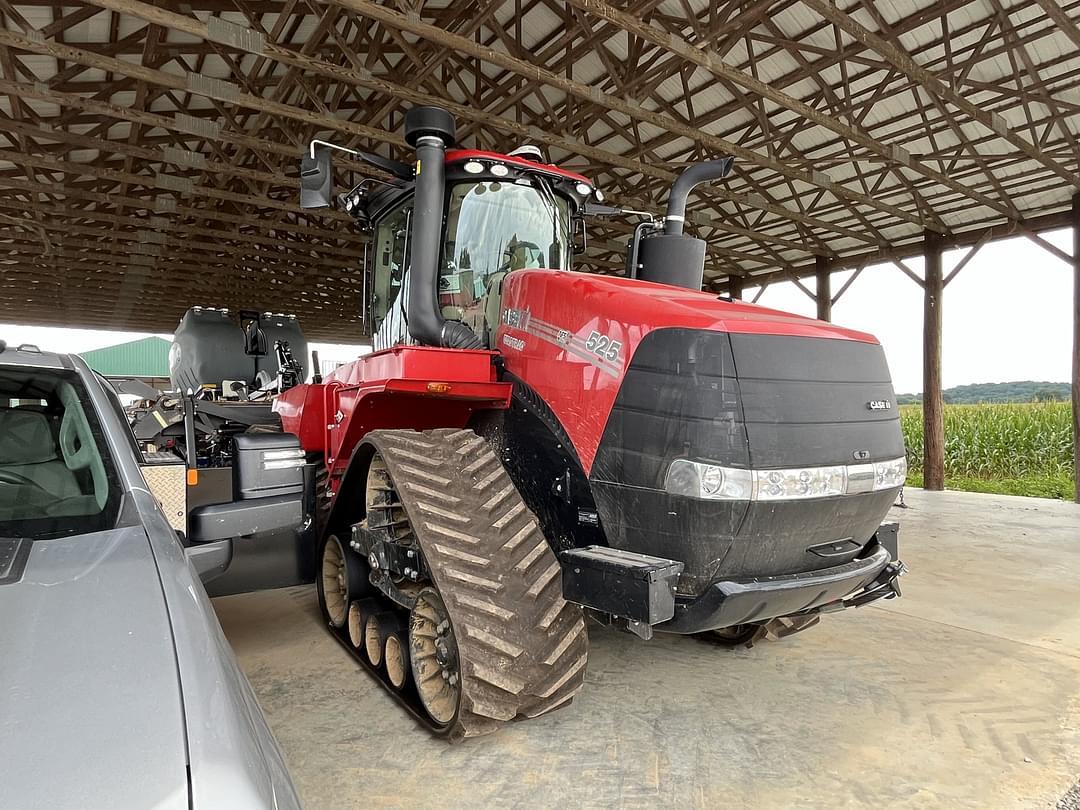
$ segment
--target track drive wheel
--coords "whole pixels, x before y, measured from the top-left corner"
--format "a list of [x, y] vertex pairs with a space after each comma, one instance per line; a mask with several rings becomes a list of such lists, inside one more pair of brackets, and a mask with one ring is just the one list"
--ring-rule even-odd
[[540, 715], [568, 704], [583, 685], [587, 655], [587, 636], [581, 608], [562, 599], [561, 567], [502, 464], [485, 441], [470, 430], [374, 431], [364, 439], [375, 451], [368, 481], [369, 519], [377, 499], [382, 499], [383, 525], [391, 528], [398, 540], [418, 546], [424, 573], [407, 629], [407, 651], [420, 702], [434, 725], [454, 740], [495, 731], [502, 722]]

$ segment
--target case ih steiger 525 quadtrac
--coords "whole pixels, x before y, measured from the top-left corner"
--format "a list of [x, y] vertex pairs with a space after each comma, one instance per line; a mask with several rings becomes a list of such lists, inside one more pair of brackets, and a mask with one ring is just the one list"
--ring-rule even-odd
[[[322, 611], [336, 637], [420, 719], [453, 739], [490, 732], [506, 721], [539, 715], [569, 703], [584, 683], [587, 654], [586, 614], [648, 639], [654, 631], [709, 635], [730, 644], [803, 628], [823, 613], [898, 595], [897, 526], [881, 523], [905, 478], [904, 448], [884, 353], [873, 336], [701, 292], [705, 243], [682, 233], [687, 194], [696, 184], [726, 176], [730, 158], [686, 169], [671, 189], [666, 218], [637, 226], [629, 249], [626, 279], [570, 272], [574, 244], [588, 214], [616, 215], [588, 179], [546, 163], [530, 148], [508, 155], [447, 149], [455, 144], [455, 122], [446, 111], [426, 106], [407, 113], [404, 138], [416, 153], [412, 166], [356, 151], [352, 154], [395, 178], [388, 183], [362, 183], [337, 199], [373, 237], [365, 307], [377, 349], [314, 384], [298, 384], [275, 399], [284, 432], [297, 435], [307, 456], [324, 465], [315, 578]], [[314, 142], [302, 163], [301, 204], [315, 208], [331, 201], [330, 143]]]

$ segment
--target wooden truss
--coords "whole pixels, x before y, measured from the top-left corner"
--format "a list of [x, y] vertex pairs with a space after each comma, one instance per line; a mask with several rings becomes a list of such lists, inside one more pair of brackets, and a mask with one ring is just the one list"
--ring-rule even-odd
[[[400, 134], [404, 111], [414, 104], [442, 104], [456, 114], [462, 145], [504, 151], [528, 141], [543, 146], [553, 161], [594, 177], [614, 203], [660, 212], [674, 176], [692, 161], [734, 153], [739, 168], [730, 181], [698, 190], [689, 211], [690, 228], [709, 240], [705, 285], [725, 293], [777, 279], [826, 278], [831, 271], [922, 254], [927, 233], [936, 246], [981, 244], [989, 233], [1030, 233], [1070, 223], [1070, 201], [1080, 183], [1077, 114], [1080, 110], [1080, 0], [634, 0], [375, 2], [363, 0], [198, 0], [157, 4], [135, 0], [0, 0], [0, 321], [170, 331], [190, 304], [294, 312], [314, 340], [358, 340], [363, 238], [339, 211], [302, 212], [297, 205], [297, 162], [305, 143], [317, 136], [408, 160]], [[630, 222], [594, 226], [583, 264], [595, 272], [620, 273]]]

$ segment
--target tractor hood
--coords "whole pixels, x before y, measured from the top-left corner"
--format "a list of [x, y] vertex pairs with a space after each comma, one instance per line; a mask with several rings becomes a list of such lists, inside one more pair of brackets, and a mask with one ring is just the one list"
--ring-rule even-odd
[[[547, 422], [557, 446], [572, 445], [593, 502], [582, 498], [568, 520], [602, 526], [608, 546], [683, 562], [679, 593], [697, 594], [719, 577], [755, 577], [807, 572], [856, 559], [873, 535], [903, 482], [905, 450], [884, 350], [872, 336], [818, 321], [671, 286], [570, 273], [517, 271], [504, 282], [503, 323], [497, 335], [507, 372], [532, 393], [521, 397], [520, 410]], [[573, 464], [548, 464], [554, 492], [574, 492]], [[561, 491], [554, 475], [572, 471]]]
[[576, 308], [589, 309], [578, 302], [584, 299], [623, 323], [636, 326], [647, 332], [657, 328], [680, 327], [736, 332], [842, 339], [877, 344], [877, 339], [870, 334], [837, 326], [833, 324], [736, 300], [730, 301], [709, 293], [638, 280], [578, 273], [552, 273], [544, 271], [524, 271], [531, 274], [546, 273], [548, 282], [568, 292]]
[[519, 270], [508, 275], [503, 284], [502, 320], [494, 347], [503, 353], [508, 371], [545, 392], [545, 399], [571, 437], [583, 470], [589, 472], [608, 417], [628, 367], [640, 343], [655, 330], [680, 328], [732, 334], [780, 336], [872, 345], [879, 353], [878, 341], [872, 335], [828, 323], [743, 302], [723, 300], [712, 294], [643, 281], [581, 273], [543, 270]]
[[36, 541], [0, 540], [0, 563], [4, 563], [4, 550], [19, 547], [16, 563], [0, 581], [0, 756], [3, 806], [25, 808], [118, 808], [122, 807], [189, 808], [184, 716], [173, 641], [158, 572], [145, 530], [137, 525], [103, 532]]

